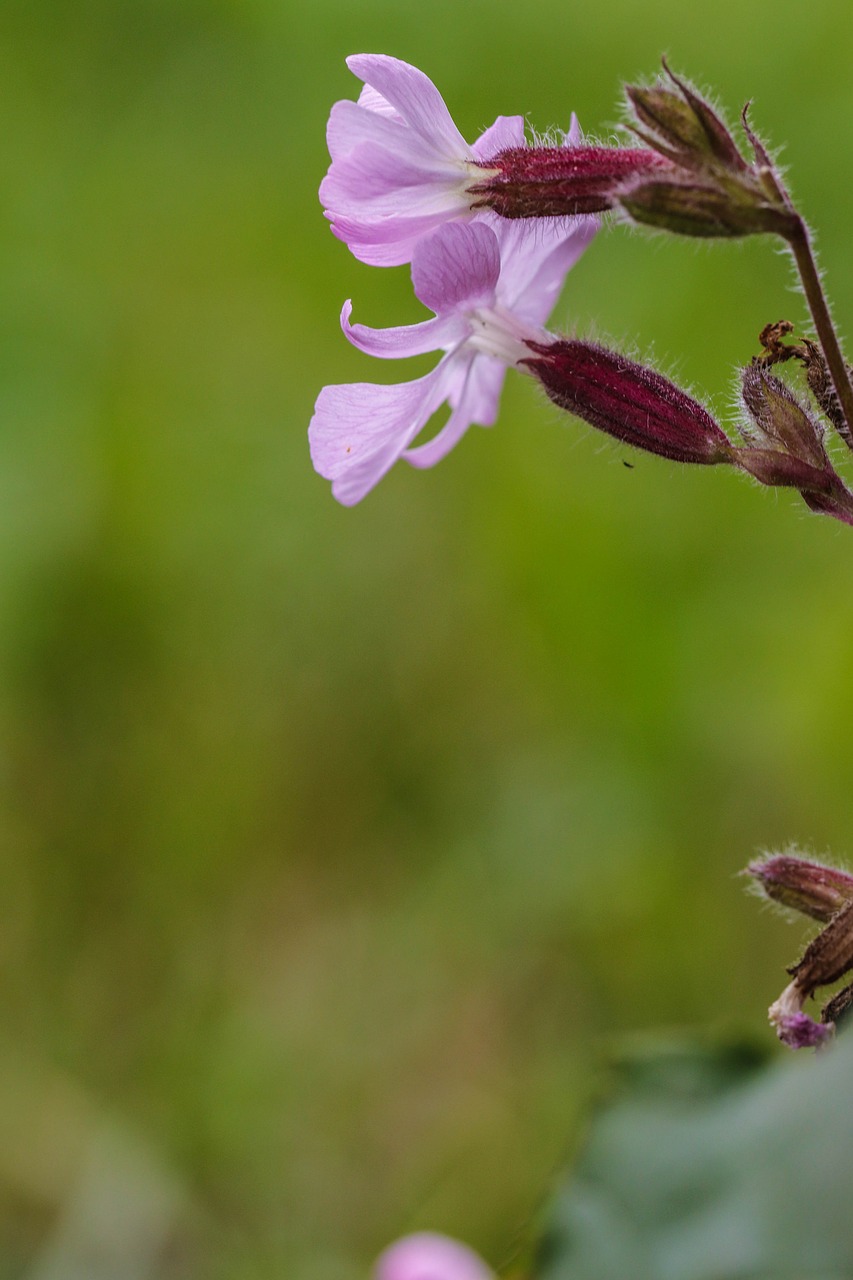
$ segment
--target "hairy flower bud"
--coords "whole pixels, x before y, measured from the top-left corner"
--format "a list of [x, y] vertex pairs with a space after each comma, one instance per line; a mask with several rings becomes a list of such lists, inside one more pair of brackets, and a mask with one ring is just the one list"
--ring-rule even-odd
[[549, 343], [527, 343], [536, 356], [524, 361], [555, 404], [624, 443], [681, 462], [708, 464], [730, 461], [731, 443], [704, 407], [659, 373], [594, 344], [572, 340], [559, 340]]
[[799, 990], [806, 996], [810, 996], [816, 989], [834, 982], [853, 968], [853, 901], [848, 901], [833, 917], [821, 933], [810, 942], [799, 962], [789, 970]]
[[673, 73], [664, 58], [662, 64], [669, 84], [642, 87], [626, 85], [626, 96], [640, 127], [635, 132], [661, 153], [683, 164], [705, 166], [709, 161], [734, 171], [745, 172], [748, 168], [727, 126], [705, 100], [688, 84]]
[[680, 234], [702, 238], [735, 238], [758, 233], [776, 233], [784, 236], [791, 230], [791, 215], [785, 210], [751, 193], [744, 199], [739, 191], [723, 190], [707, 185], [678, 179], [667, 182], [652, 178], [626, 188], [619, 197], [619, 204], [635, 222]]
[[674, 166], [671, 178], [657, 174], [627, 186], [620, 196], [620, 204], [634, 221], [680, 234], [702, 237], [737, 237], [770, 231], [791, 240], [798, 228], [797, 217], [777, 177], [768, 156], [744, 119], [744, 127], [754, 153], [754, 164], [744, 159], [727, 125], [699, 94], [670, 71], [664, 60], [667, 83], [647, 87], [627, 86], [626, 94], [635, 119], [634, 134]]
[[733, 451], [732, 462], [764, 485], [797, 488], [810, 510], [828, 515], [848, 524], [853, 524], [853, 497], [833, 467], [825, 450], [822, 425], [780, 379], [769, 373], [760, 361], [749, 365], [742, 373], [742, 400], [751, 420], [750, 425], [740, 429], [747, 444]]
[[[795, 352], [805, 369], [808, 386], [817, 404], [830, 422], [849, 447], [853, 447], [853, 438], [845, 417], [823, 353], [816, 343], [804, 337], [796, 346]], [[847, 364], [848, 377], [853, 376], [853, 369]]]
[[468, 194], [475, 197], [472, 208], [488, 208], [509, 219], [598, 213], [615, 207], [617, 194], [627, 182], [669, 169], [669, 162], [653, 151], [634, 148], [578, 146], [558, 147], [521, 146], [506, 149], [494, 156], [479, 162], [488, 175], [467, 188]]
[[798, 911], [825, 924], [845, 905], [853, 900], [853, 876], [838, 868], [825, 865], [789, 854], [776, 854], [753, 862], [745, 869], [768, 898], [784, 907]]
[[781, 450], [768, 448], [744, 447], [733, 450], [732, 461], [762, 484], [772, 487], [788, 487], [798, 489], [801, 493], [810, 492], [829, 495], [834, 492], [838, 478], [831, 468], [818, 468]]
[[626, 94], [639, 122], [657, 135], [659, 149], [670, 148], [673, 155], [683, 159], [699, 155], [714, 159], [731, 168], [745, 170], [746, 166], [727, 127], [709, 105], [686, 83], [672, 73], [664, 59], [663, 64], [665, 72], [674, 89], [661, 85], [646, 87], [626, 86]]
[[742, 399], [756, 430], [757, 439], [784, 450], [802, 461], [823, 470], [828, 461], [823, 442], [823, 427], [781, 380], [756, 362], [742, 370]]

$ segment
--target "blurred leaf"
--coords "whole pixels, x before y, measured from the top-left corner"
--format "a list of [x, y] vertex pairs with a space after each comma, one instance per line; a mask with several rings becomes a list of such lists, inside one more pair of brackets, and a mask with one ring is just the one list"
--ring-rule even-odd
[[623, 1063], [616, 1095], [597, 1114], [571, 1182], [556, 1198], [534, 1272], [536, 1280], [754, 1280], [838, 1280], [853, 1273], [853, 1232], [847, 1194], [853, 1178], [853, 1112], [848, 1104], [853, 1081], [853, 1038], [822, 1058], [787, 1060], [764, 1069], [747, 1047], [712, 1049], [668, 1047]]

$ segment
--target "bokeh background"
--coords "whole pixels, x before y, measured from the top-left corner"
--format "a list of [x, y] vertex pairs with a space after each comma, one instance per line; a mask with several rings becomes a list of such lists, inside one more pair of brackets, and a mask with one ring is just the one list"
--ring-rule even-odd
[[[357, 1280], [390, 1238], [424, 1225], [464, 1236], [502, 1268], [523, 1248], [555, 1169], [573, 1147], [608, 1048], [627, 1036], [684, 1028], [767, 1036], [762, 1017], [804, 935], [747, 899], [736, 873], [757, 850], [796, 843], [843, 858], [853, 853], [850, 723], [853, 718], [853, 533], [734, 476], [629, 455], [555, 412], [525, 379], [509, 378], [498, 427], [471, 435], [432, 473], [399, 466], [358, 509], [341, 510], [309, 465], [305, 430], [322, 383], [415, 376], [430, 364], [379, 365], [346, 345], [336, 317], [349, 296], [360, 320], [379, 325], [419, 319], [406, 271], [364, 268], [329, 233], [316, 199], [330, 103], [358, 92], [344, 55], [377, 50], [407, 58], [432, 75], [468, 138], [501, 113], [524, 112], [538, 130], [567, 125], [573, 109], [589, 133], [612, 137], [622, 81], [655, 76], [661, 52], [735, 111], [752, 97], [755, 124], [783, 149], [794, 189], [815, 226], [842, 330], [853, 315], [849, 174], [853, 168], [853, 29], [844, 0], [812, 0], [807, 15], [729, 0], [713, 5], [459, 1], [335, 0], [5, 0], [0, 9], [0, 874], [4, 886], [0, 1076], [0, 1276], [42, 1280], [182, 1278]], [[805, 316], [787, 263], [767, 240], [701, 248], [617, 230], [601, 235], [572, 275], [553, 323], [653, 358], [728, 414], [735, 366], [749, 359], [765, 321]]]

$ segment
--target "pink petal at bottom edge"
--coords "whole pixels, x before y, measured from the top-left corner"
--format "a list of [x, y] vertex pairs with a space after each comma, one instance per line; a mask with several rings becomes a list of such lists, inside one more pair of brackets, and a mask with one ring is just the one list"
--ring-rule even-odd
[[432, 1233], [419, 1233], [401, 1239], [387, 1249], [379, 1258], [374, 1275], [376, 1280], [494, 1280], [493, 1274], [472, 1249], [447, 1237]]

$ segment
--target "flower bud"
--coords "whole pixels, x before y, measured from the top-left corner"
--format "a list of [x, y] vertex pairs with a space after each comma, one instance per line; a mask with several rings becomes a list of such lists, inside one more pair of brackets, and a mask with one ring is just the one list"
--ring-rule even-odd
[[711, 106], [685, 82], [673, 75], [664, 60], [664, 69], [670, 84], [627, 88], [627, 97], [637, 123], [633, 132], [674, 167], [671, 179], [665, 174], [642, 178], [620, 194], [620, 205], [634, 221], [673, 232], [698, 237], [737, 237], [770, 231], [792, 240], [800, 225], [766, 152], [744, 119], [744, 127], [755, 157], [754, 164], [745, 161], [729, 129]]
[[783, 906], [800, 912], [825, 924], [846, 904], [853, 901], [853, 876], [843, 870], [787, 854], [777, 854], [751, 863], [746, 869], [769, 899]]
[[[819, 346], [806, 338], [801, 340], [797, 347], [797, 355], [804, 365], [808, 386], [816, 402], [829, 421], [849, 447], [853, 447], [850, 428], [847, 423], [824, 356]], [[853, 376], [853, 370], [848, 364], [847, 368], [848, 376]]]
[[756, 429], [758, 439], [780, 448], [802, 461], [822, 470], [826, 467], [828, 461], [823, 442], [823, 428], [779, 378], [769, 373], [756, 362], [742, 370], [742, 399]]
[[743, 447], [733, 450], [731, 461], [763, 484], [772, 487], [792, 487], [801, 491], [828, 495], [833, 493], [838, 478], [830, 467], [821, 469], [779, 450], [763, 448]]
[[713, 159], [733, 169], [743, 170], [747, 168], [727, 127], [707, 103], [686, 84], [672, 73], [664, 60], [664, 70], [675, 90], [662, 85], [647, 87], [626, 86], [626, 94], [639, 122], [657, 136], [656, 146], [663, 152], [684, 161], [694, 157]]
[[488, 208], [508, 219], [599, 213], [615, 207], [617, 193], [627, 181], [670, 169], [669, 163], [654, 151], [632, 148], [577, 146], [558, 147], [516, 147], [507, 149], [479, 164], [489, 175], [467, 188], [468, 194], [476, 197], [471, 208]]
[[750, 192], [745, 199], [739, 190], [726, 190], [678, 179], [667, 182], [654, 179], [627, 188], [619, 197], [619, 204], [635, 222], [680, 234], [702, 238], [735, 238], [758, 233], [774, 233], [785, 236], [791, 231], [792, 217], [787, 211]]
[[[853, 524], [853, 497], [831, 464], [823, 443], [823, 427], [780, 379], [769, 373], [759, 360], [742, 372], [742, 398], [751, 420], [750, 426], [740, 428], [747, 445], [732, 450], [732, 462], [764, 485], [797, 488], [810, 510], [831, 516], [847, 524]], [[767, 342], [770, 359], [782, 359], [772, 342]], [[772, 340], [780, 325], [768, 327], [762, 336], [769, 333]], [[799, 355], [802, 348], [783, 348]]]
[[729, 461], [732, 449], [728, 439], [705, 408], [662, 375], [594, 344], [570, 340], [557, 340], [548, 344], [527, 343], [537, 355], [523, 362], [539, 380], [551, 400], [560, 407], [626, 444], [681, 462], [708, 464]]
[[831, 495], [822, 494], [806, 491], [801, 491], [801, 495], [807, 507], [817, 514], [824, 514], [836, 519], [848, 525], [853, 527], [853, 503], [850, 496], [845, 488], [841, 486], [841, 491]]
[[825, 928], [810, 942], [798, 963], [789, 969], [797, 989], [805, 997], [811, 996], [817, 988], [831, 984], [853, 968], [853, 901], [848, 901], [831, 919]]

